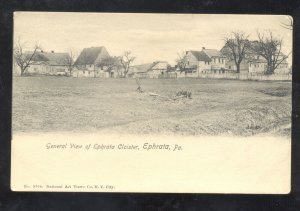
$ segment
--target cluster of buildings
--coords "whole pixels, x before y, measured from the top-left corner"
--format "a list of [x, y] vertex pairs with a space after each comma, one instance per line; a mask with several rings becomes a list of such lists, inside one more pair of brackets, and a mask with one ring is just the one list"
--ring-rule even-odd
[[[41, 51], [36, 53], [33, 59], [34, 62], [28, 67], [27, 72], [30, 74], [67, 75], [77, 77], [96, 77], [111, 78], [120, 77], [122, 74], [122, 65], [117, 65], [114, 69], [109, 69], [105, 66], [99, 64], [106, 58], [111, 57], [106, 49], [103, 45], [102, 47], [96, 47], [84, 48], [76, 60], [73, 62], [68, 53], [45, 52]], [[207, 49], [204, 47], [198, 51], [191, 50], [185, 52], [186, 63], [185, 71], [180, 70], [177, 66], [172, 66], [166, 61], [154, 61], [150, 63], [131, 66], [127, 74], [127, 77], [134, 77], [157, 78], [166, 77], [170, 78], [174, 77], [199, 76], [199, 74], [206, 74], [210, 73], [217, 74], [222, 74], [230, 72], [236, 72], [237, 70], [235, 63], [226, 56], [226, 47], [224, 46], [221, 50], [213, 49]], [[240, 73], [259, 73], [263, 74], [266, 70], [267, 66], [266, 60], [258, 55], [252, 55], [243, 60], [240, 66]], [[287, 61], [283, 61], [275, 71], [275, 73], [288, 73], [289, 71]]]

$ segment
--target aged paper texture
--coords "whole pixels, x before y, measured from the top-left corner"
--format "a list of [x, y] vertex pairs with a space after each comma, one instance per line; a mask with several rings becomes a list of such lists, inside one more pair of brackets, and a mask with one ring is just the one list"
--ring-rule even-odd
[[17, 191], [104, 192], [210, 193], [236, 193], [285, 194], [290, 192], [291, 174], [291, 148], [292, 34], [293, 20], [291, 16], [266, 15], [148, 14], [87, 13], [22, 12], [14, 12], [14, 46], [13, 81], [11, 189]]

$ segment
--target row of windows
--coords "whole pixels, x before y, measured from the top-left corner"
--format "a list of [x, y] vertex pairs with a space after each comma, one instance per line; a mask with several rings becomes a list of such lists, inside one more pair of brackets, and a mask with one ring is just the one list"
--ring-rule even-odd
[[220, 63], [224, 64], [225, 63], [225, 59], [218, 58], [217, 60], [217, 58], [213, 58], [214, 63], [216, 63], [218, 60], [218, 63]]
[[[218, 58], [217, 60], [217, 58], [213, 58], [213, 62], [216, 63], [218, 60], [218, 63], [224, 64], [225, 63], [225, 59]], [[205, 61], [205, 64], [210, 65], [210, 62]], [[190, 61], [188, 61], [187, 64], [190, 65]]]
[[251, 64], [250, 62], [250, 67], [252, 67], [252, 66], [256, 68], [263, 67], [263, 64]]
[[[265, 66], [263, 65], [265, 64], [251, 64], [250, 62], [250, 67], [252, 67], [252, 66], [256, 68], [261, 67]], [[287, 65], [279, 65], [278, 68], [286, 68], [289, 66]]]

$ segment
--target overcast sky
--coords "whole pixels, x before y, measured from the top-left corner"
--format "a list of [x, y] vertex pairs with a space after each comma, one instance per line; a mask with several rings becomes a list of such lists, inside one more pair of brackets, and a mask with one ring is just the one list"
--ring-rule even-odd
[[[135, 64], [150, 62], [157, 60], [163, 60], [173, 64], [177, 56], [177, 53], [188, 50], [200, 50], [204, 47], [211, 49], [216, 49], [220, 50], [223, 46], [223, 38], [232, 31], [243, 31], [250, 35], [250, 39], [256, 39], [256, 30], [263, 32], [270, 29], [276, 36], [282, 37], [284, 41], [283, 52], [287, 54], [292, 50], [292, 31], [282, 27], [280, 23], [288, 23], [288, 16], [244, 15], [210, 15], [188, 14], [141, 14], [99, 13], [74, 13], [32, 12], [16, 12], [14, 15], [14, 39], [20, 37], [27, 47], [33, 46], [37, 42], [42, 46], [44, 51], [66, 52], [70, 49], [74, 49], [79, 53], [83, 48], [90, 47], [105, 46], [111, 56], [119, 56], [126, 50], [130, 50], [136, 58]], [[289, 63], [291, 63], [291, 58], [288, 59]]]

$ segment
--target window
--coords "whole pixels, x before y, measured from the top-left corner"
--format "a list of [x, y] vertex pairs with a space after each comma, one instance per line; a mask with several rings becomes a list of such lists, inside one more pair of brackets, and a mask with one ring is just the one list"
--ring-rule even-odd
[[219, 63], [221, 63], [220, 58], [218, 59]]
[[229, 69], [231, 69], [231, 66], [229, 66]]

